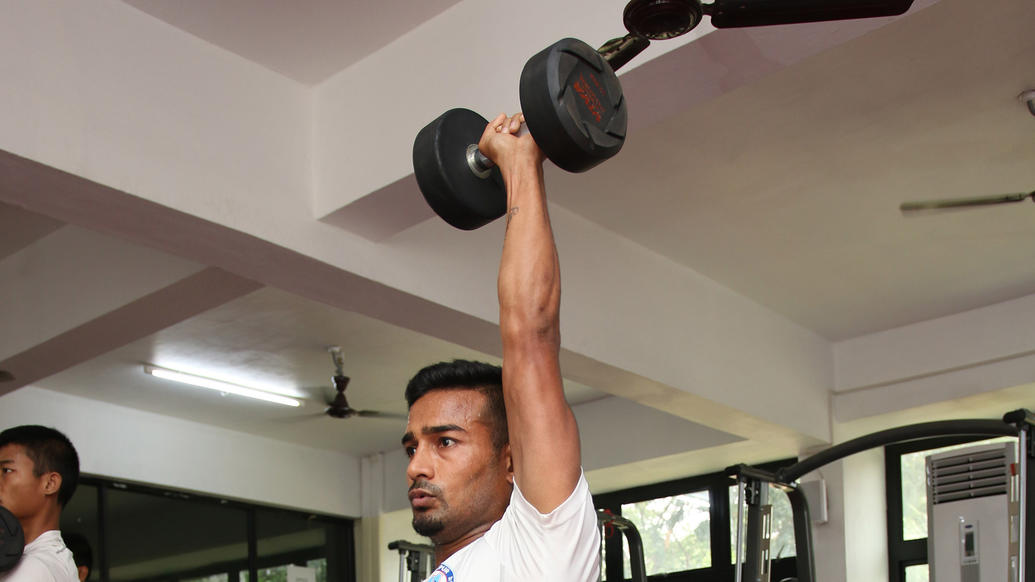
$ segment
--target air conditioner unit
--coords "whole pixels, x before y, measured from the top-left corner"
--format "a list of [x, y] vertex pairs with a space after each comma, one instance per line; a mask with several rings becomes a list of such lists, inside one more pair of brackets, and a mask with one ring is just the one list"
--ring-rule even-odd
[[931, 582], [1016, 582], [1018, 578], [1020, 484], [1014, 441], [954, 450], [926, 457], [928, 534], [928, 558]]

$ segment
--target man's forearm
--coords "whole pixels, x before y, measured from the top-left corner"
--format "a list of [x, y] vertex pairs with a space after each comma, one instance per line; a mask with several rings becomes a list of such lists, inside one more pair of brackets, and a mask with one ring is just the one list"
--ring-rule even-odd
[[499, 291], [501, 332], [505, 341], [512, 335], [524, 336], [524, 341], [535, 340], [554, 345], [559, 349], [559, 327], [558, 314], [560, 298], [560, 278], [557, 254], [548, 215], [543, 183], [542, 166], [532, 160], [508, 168], [505, 180], [508, 186], [507, 227], [502, 254], [498, 285]]

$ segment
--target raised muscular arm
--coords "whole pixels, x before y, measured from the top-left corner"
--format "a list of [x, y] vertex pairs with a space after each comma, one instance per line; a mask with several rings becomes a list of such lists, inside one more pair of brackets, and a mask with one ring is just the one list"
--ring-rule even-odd
[[518, 133], [524, 116], [519, 114], [510, 119], [501, 114], [488, 125], [478, 147], [500, 167], [507, 191], [507, 225], [498, 280], [501, 331], [503, 347], [503, 384], [515, 478], [526, 499], [542, 513], [550, 513], [574, 491], [581, 470], [579, 434], [573, 414], [565, 399], [559, 365], [560, 336], [559, 331], [560, 277], [558, 258], [546, 205], [541, 152], [527, 132]]

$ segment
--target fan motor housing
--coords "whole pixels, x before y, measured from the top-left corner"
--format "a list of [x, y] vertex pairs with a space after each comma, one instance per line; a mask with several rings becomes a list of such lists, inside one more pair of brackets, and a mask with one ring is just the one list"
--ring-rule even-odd
[[703, 12], [700, 0], [632, 0], [626, 7], [623, 14], [624, 23], [629, 33], [653, 40], [670, 39], [687, 33], [700, 23]]

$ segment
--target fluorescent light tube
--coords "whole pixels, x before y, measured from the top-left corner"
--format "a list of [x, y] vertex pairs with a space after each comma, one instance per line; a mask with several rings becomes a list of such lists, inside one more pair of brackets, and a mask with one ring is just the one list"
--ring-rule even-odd
[[144, 365], [145, 373], [161, 378], [175, 381], [195, 386], [214, 390], [224, 393], [229, 393], [292, 407], [299, 407], [301, 402], [295, 399], [261, 390], [242, 386], [221, 381], [148, 365]]

